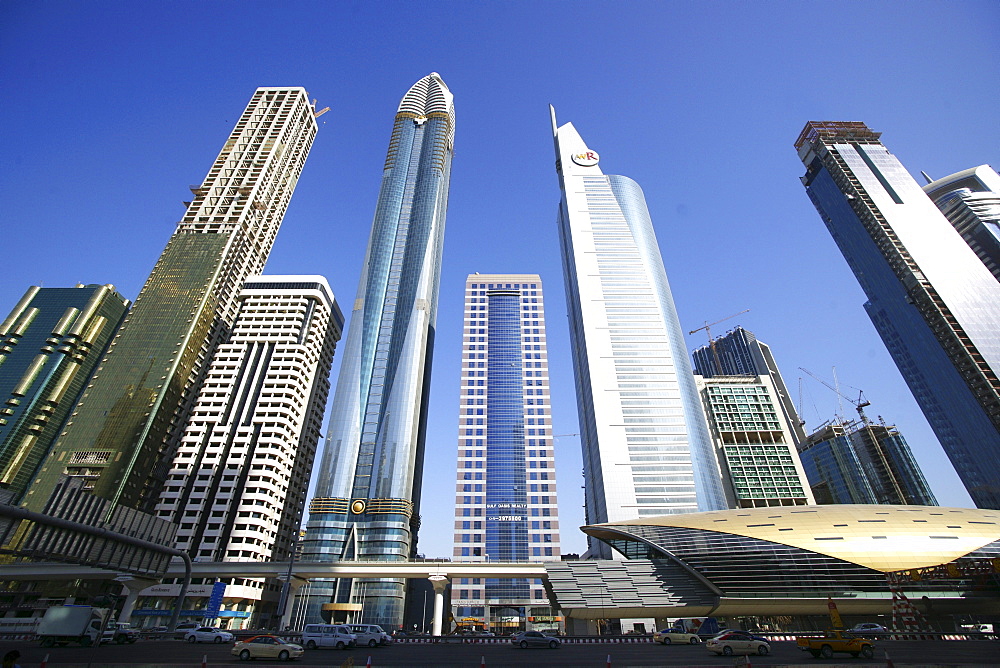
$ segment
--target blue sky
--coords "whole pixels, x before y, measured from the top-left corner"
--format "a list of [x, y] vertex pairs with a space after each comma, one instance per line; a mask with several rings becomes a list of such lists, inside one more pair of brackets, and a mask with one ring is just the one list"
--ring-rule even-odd
[[[883, 142], [915, 176], [923, 169], [936, 178], [982, 163], [1000, 164], [995, 92], [1000, 88], [1000, 6], [993, 2], [325, 2], [79, 2], [0, 1], [0, 135], [4, 149], [0, 162], [0, 314], [6, 314], [30, 284], [112, 283], [134, 299], [190, 199], [188, 185], [199, 184], [256, 86], [303, 85], [327, 112], [268, 264], [267, 273], [325, 274], [346, 312], [354, 299], [395, 108], [410, 84], [437, 70], [455, 94], [457, 127], [432, 386], [420, 551], [430, 556], [450, 556], [463, 287], [469, 272], [540, 273], [546, 289], [555, 433], [576, 434], [577, 424], [555, 217], [559, 196], [546, 104], [555, 104], [560, 123], [571, 121], [601, 158], [604, 171], [633, 177], [645, 191], [684, 331], [750, 308], [712, 330], [716, 335], [741, 324], [771, 346], [790, 388], [797, 394], [802, 366], [832, 381], [834, 366], [846, 394], [862, 388], [877, 414], [903, 431], [942, 505], [972, 505], [862, 308], [865, 298], [798, 181], [803, 169], [791, 145], [807, 120], [861, 120], [883, 133]], [[584, 550], [579, 439], [568, 435], [556, 441], [564, 552]], [[838, 412], [837, 395], [805, 376], [801, 412], [812, 428]], [[702, 332], [688, 338], [689, 350], [707, 342]]]

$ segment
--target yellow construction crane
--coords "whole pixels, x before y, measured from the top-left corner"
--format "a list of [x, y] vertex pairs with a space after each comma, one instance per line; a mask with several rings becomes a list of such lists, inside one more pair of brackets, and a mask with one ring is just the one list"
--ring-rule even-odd
[[689, 335], [693, 334], [704, 329], [706, 331], [715, 366], [716, 375], [722, 375], [721, 363], [718, 356], [715, 345], [715, 341], [712, 337], [710, 327], [750, 311], [750, 309], [744, 309], [744, 310], [724, 318], [711, 323], [705, 322], [704, 326], [688, 332]]

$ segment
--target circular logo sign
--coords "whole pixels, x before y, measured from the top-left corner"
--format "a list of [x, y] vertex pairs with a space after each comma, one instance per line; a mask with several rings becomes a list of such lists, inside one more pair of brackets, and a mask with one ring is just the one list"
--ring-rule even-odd
[[351, 508], [352, 513], [359, 514], [365, 511], [366, 505], [364, 502], [365, 501], [357, 500], [352, 503]]
[[588, 167], [597, 165], [599, 161], [599, 156], [597, 152], [588, 150], [588, 151], [582, 153], [574, 154], [571, 156], [574, 163], [581, 166]]

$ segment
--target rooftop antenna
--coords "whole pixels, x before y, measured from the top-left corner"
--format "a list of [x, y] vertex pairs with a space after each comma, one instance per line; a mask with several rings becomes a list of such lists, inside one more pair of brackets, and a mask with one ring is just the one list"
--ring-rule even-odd
[[925, 171], [921, 170], [921, 174], [927, 182], [927, 184], [929, 184], [933, 182], [933, 180]]

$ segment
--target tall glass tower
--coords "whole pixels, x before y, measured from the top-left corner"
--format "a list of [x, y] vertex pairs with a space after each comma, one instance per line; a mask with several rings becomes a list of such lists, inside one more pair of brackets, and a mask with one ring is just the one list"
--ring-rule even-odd
[[[588, 148], [571, 123], [557, 128], [554, 110], [550, 111], [562, 197], [559, 220], [584, 464], [586, 523], [593, 524], [652, 516], [727, 508], [721, 476], [647, 207], [639, 185], [627, 177], [602, 174], [598, 153]], [[589, 538], [591, 555], [612, 559], [608, 545]]]
[[869, 299], [864, 307], [975, 503], [981, 508], [1000, 508], [1000, 283], [895, 157], [879, 141], [880, 134], [859, 122], [808, 122], [795, 144], [806, 171], [801, 182]]
[[[47, 288], [32, 286], [0, 325], [0, 395], [4, 402], [0, 410], [0, 496], [6, 491], [9, 502], [17, 503], [27, 489], [95, 367], [128, 310], [129, 303], [110, 285], [78, 285], [73, 288]], [[67, 475], [88, 473], [92, 458], [89, 453], [66, 461]]]
[[[458, 561], [499, 561], [560, 560], [560, 543], [543, 294], [540, 276], [533, 274], [473, 274], [466, 280], [456, 490], [454, 559]], [[540, 581], [505, 578], [459, 578], [451, 587], [453, 612], [463, 628], [508, 632], [526, 628], [552, 628], [554, 617]]]
[[923, 189], [992, 273], [1000, 281], [1000, 175], [988, 165], [981, 165], [928, 183]]
[[717, 375], [730, 376], [740, 375], [761, 376], [769, 376], [778, 396], [778, 400], [785, 420], [796, 442], [803, 440], [806, 435], [800, 418], [769, 346], [758, 340], [753, 333], [741, 327], [736, 327], [724, 336], [714, 340], [708, 345], [696, 349], [692, 354], [696, 374], [709, 378]]
[[87, 387], [23, 502], [29, 509], [40, 510], [66, 471], [67, 463], [83, 457], [89, 461], [86, 487], [113, 503], [150, 512], [158, 499], [208, 358], [235, 321], [240, 290], [248, 276], [261, 273], [317, 131], [314, 111], [303, 88], [258, 88], [200, 186], [191, 186], [194, 197]]
[[[318, 479], [303, 546], [304, 559], [327, 561], [346, 559], [405, 560], [415, 552], [428, 394], [454, 133], [454, 97], [436, 72], [417, 81], [402, 99], [396, 114], [365, 262], [351, 316]], [[324, 611], [337, 618], [343, 613], [394, 629], [402, 623], [404, 583], [396, 579], [313, 583], [309, 619], [316, 622]]]

